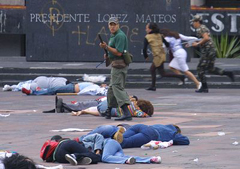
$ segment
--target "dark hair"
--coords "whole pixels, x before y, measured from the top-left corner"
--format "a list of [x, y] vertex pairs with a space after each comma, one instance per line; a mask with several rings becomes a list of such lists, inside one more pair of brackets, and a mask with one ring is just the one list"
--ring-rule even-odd
[[3, 162], [5, 169], [36, 169], [35, 163], [29, 158], [25, 156], [17, 154], [15, 154], [10, 157], [8, 157], [4, 158]]
[[57, 141], [57, 142], [61, 140], [63, 138], [59, 135], [55, 135], [50, 139], [53, 140]]
[[138, 101], [138, 97], [134, 95], [131, 97], [136, 99], [136, 101]]
[[179, 39], [180, 38], [179, 33], [174, 31], [170, 31], [169, 29], [163, 28], [165, 29], [161, 29], [160, 32], [162, 34], [166, 37], [173, 37], [177, 39]]
[[154, 112], [154, 108], [150, 101], [146, 101], [146, 100], [139, 99], [137, 102], [137, 105], [140, 109], [151, 117], [152, 116]]
[[148, 25], [149, 29], [153, 30], [150, 32], [152, 33], [159, 33], [160, 31], [160, 30], [157, 24], [155, 23], [149, 23]]
[[177, 133], [181, 134], [181, 130], [179, 126], [175, 125], [172, 125], [176, 128], [177, 132]]

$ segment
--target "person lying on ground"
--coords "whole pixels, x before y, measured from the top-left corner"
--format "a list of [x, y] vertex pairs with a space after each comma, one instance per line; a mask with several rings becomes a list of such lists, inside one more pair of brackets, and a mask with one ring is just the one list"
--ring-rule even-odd
[[32, 90], [36, 90], [43, 89], [51, 88], [60, 86], [64, 86], [70, 83], [66, 78], [60, 77], [53, 77], [39, 76], [33, 80], [29, 80], [21, 82], [16, 85], [11, 85], [11, 86], [6, 84], [3, 88], [3, 91], [21, 91], [23, 87], [24, 88]]
[[69, 139], [70, 138], [63, 138], [59, 135], [55, 135], [50, 139], [53, 141], [57, 142], [57, 146], [56, 147], [50, 156], [46, 160], [46, 162], [50, 162], [67, 163], [71, 163], [72, 165], [72, 161], [71, 159], [69, 160], [70, 153], [72, 158], [73, 156], [75, 159], [74, 163], [76, 164], [74, 165], [81, 165], [96, 164], [101, 161], [101, 159], [100, 155], [97, 154], [90, 151], [81, 144], [80, 145], [77, 141]]
[[33, 160], [23, 155], [19, 154], [15, 152], [5, 151], [0, 151], [0, 169], [63, 169], [62, 165], [60, 165], [52, 167], [44, 167], [46, 166], [36, 164]]
[[[85, 137], [81, 138], [80, 143], [84, 143], [82, 144], [88, 149], [93, 150], [91, 151], [102, 156], [101, 157], [102, 162], [107, 163], [127, 164], [144, 163], [157, 163], [157, 164], [161, 163], [161, 157], [159, 156], [148, 157], [128, 156], [125, 155], [120, 144], [115, 140], [110, 138], [104, 139], [104, 137], [100, 134], [96, 133], [94, 134], [86, 135]], [[74, 162], [74, 156], [71, 156]]]
[[[75, 102], [75, 101], [71, 104], [64, 103], [62, 99], [63, 98], [58, 98], [56, 95], [55, 103], [55, 107], [57, 108], [47, 111], [43, 111], [43, 113], [51, 113], [55, 112], [60, 113], [67, 113], [72, 112], [72, 115], [76, 116], [80, 116], [82, 114], [89, 114], [97, 116], [105, 116], [105, 112], [108, 108], [107, 101], [106, 97], [101, 97], [97, 99], [88, 101], [80, 102]], [[139, 99], [135, 96], [130, 96], [131, 103], [128, 107], [130, 112], [131, 112], [132, 117], [143, 117], [152, 116], [154, 112], [154, 108], [150, 101]], [[121, 111], [122, 113], [121, 108], [112, 108], [111, 113], [111, 117], [120, 117]]]
[[101, 95], [105, 96], [107, 92], [108, 88], [109, 87], [105, 84], [103, 84], [100, 86], [96, 84], [89, 82], [82, 82], [78, 83], [70, 83], [64, 86], [60, 86], [51, 88], [36, 90], [29, 90], [25, 88], [22, 88], [22, 93], [24, 93], [27, 95], [54, 95], [58, 93], [77, 93], [77, 95]]
[[[104, 113], [106, 112], [108, 107], [107, 100], [104, 100], [96, 106], [95, 107], [91, 107], [87, 109], [80, 111], [76, 112], [72, 112], [72, 115], [75, 116], [79, 116], [85, 114], [89, 114], [97, 116], [102, 116], [106, 118], [106, 119], [110, 119], [112, 117], [121, 117], [122, 111], [123, 110], [119, 107], [120, 108], [112, 108], [111, 110], [111, 114], [112, 115], [108, 116]], [[143, 100], [141, 99], [137, 100], [137, 101], [133, 99], [130, 99], [131, 101], [130, 105], [128, 105], [129, 112], [131, 113], [132, 117], [145, 117], [149, 116], [150, 117], [152, 116], [154, 112], [154, 108], [150, 101]]]
[[[102, 134], [104, 138], [116, 138], [123, 148], [129, 148], [140, 147], [145, 144], [149, 143], [151, 141], [157, 141], [168, 142], [172, 140], [173, 140], [173, 145], [189, 145], [190, 143], [188, 137], [182, 135], [181, 133], [181, 129], [176, 125], [168, 124], [170, 125], [163, 125], [159, 124], [151, 125], [138, 124], [130, 126], [126, 124], [121, 124], [117, 126], [111, 125], [103, 125], [98, 127], [90, 132], [88, 133], [91, 134], [97, 133]], [[121, 129], [124, 127], [126, 129]], [[81, 136], [79, 139], [81, 140]]]

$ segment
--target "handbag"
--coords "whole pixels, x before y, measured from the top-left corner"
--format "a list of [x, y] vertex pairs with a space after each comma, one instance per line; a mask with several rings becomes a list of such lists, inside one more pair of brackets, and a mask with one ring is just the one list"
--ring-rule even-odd
[[125, 50], [124, 49], [123, 55], [122, 55], [125, 63], [127, 64], [125, 65], [130, 65], [128, 64], [132, 63], [133, 57], [133, 55], [127, 51]]

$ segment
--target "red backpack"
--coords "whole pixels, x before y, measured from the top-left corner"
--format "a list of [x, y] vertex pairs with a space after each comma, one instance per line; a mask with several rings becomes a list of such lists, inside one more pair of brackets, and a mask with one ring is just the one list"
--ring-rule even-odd
[[44, 161], [49, 162], [53, 161], [53, 155], [54, 151], [59, 143], [60, 142], [58, 142], [54, 140], [47, 140], [43, 145], [40, 152], [40, 156]]

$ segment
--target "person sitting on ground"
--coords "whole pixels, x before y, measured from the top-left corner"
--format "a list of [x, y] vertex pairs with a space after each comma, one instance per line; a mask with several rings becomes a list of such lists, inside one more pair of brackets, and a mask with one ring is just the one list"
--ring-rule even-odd
[[[160, 156], [146, 157], [130, 156], [126, 156], [123, 151], [120, 144], [115, 140], [110, 138], [104, 139], [104, 137], [100, 134], [96, 133], [94, 134], [86, 135], [85, 137], [81, 137], [80, 140], [86, 148], [91, 150], [97, 154], [101, 154], [101, 158], [102, 162], [107, 163], [127, 164], [144, 163], [157, 163], [157, 164], [161, 163], [161, 158]], [[74, 156], [71, 156], [74, 162], [75, 159]]]
[[25, 88], [22, 88], [22, 93], [24, 93], [27, 95], [54, 95], [58, 93], [76, 93], [79, 95], [101, 95], [105, 96], [108, 88], [106, 84], [103, 84], [100, 86], [96, 84], [89, 82], [79, 82], [81, 83], [73, 84], [75, 83], [70, 83], [64, 86], [60, 86], [51, 88], [36, 90], [29, 90]]
[[24, 88], [34, 90], [44, 89], [51, 88], [55, 87], [64, 86], [70, 83], [66, 78], [60, 77], [52, 77], [40, 76], [34, 79], [35, 80], [30, 80], [18, 83], [17, 85], [11, 85], [11, 86], [6, 84], [3, 88], [3, 91], [21, 91], [23, 87]]
[[65, 163], [69, 163], [73, 164], [72, 159], [69, 160], [70, 153], [72, 158], [73, 156], [75, 159], [74, 164], [77, 165], [81, 165], [96, 164], [101, 161], [101, 157], [98, 155], [94, 153], [93, 153], [83, 146], [83, 144], [79, 144], [79, 142], [67, 138], [63, 138], [59, 135], [55, 135], [50, 139], [53, 140], [54, 140], [59, 143], [51, 156], [48, 160], [47, 162], [54, 162]]

